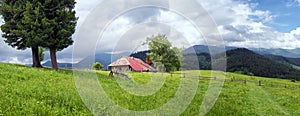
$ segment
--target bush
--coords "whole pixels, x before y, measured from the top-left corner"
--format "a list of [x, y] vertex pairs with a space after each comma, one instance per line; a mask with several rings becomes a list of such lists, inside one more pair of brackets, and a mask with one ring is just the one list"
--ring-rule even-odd
[[101, 63], [97, 62], [94, 64], [93, 64], [92, 68], [96, 70], [102, 70], [104, 67]]

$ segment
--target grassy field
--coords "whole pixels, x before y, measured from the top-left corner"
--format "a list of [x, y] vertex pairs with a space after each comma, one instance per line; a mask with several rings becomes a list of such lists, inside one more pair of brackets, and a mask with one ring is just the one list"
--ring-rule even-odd
[[[81, 99], [77, 91], [72, 71], [68, 70], [59, 70], [58, 72], [48, 69], [36, 69], [18, 65], [4, 64], [0, 64], [0, 115], [82, 115], [92, 115]], [[227, 73], [224, 85], [220, 95], [214, 106], [206, 115], [300, 115], [300, 83], [294, 83], [288, 80], [274, 79], [258, 77], [253, 77], [231, 73]], [[158, 108], [173, 98], [182, 80], [187, 79], [191, 77], [182, 78], [178, 73], [172, 75], [158, 73], [154, 74], [146, 73], [128, 73], [132, 80], [127, 80], [121, 77], [111, 78], [107, 76], [109, 72], [99, 71], [97, 73], [99, 81], [109, 98], [117, 105], [130, 110], [143, 111], [152, 110]], [[117, 82], [124, 83], [124, 86], [132, 86], [133, 80], [140, 84], [148, 84], [152, 75], [163, 75], [167, 77], [164, 83], [154, 94], [146, 96], [136, 96], [121, 88]], [[211, 71], [200, 71], [201, 77], [196, 94], [192, 101], [181, 115], [198, 115], [200, 107], [207, 90], [210, 80]], [[93, 109], [104, 114], [108, 112], [107, 108], [100, 107], [99, 109]], [[187, 73], [198, 73], [199, 71], [188, 71]], [[262, 83], [262, 86], [258, 86], [259, 79]], [[246, 83], [243, 82], [246, 78]]]

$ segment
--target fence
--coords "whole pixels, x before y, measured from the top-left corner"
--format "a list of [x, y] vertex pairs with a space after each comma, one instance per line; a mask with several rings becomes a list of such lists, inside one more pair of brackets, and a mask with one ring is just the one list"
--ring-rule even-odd
[[[257, 78], [253, 79], [255, 78], [245, 79], [247, 78], [243, 79], [237, 79], [233, 77], [231, 77], [230, 80], [226, 80], [226, 82], [240, 82], [245, 84], [250, 83], [258, 83], [255, 85], [259, 86], [263, 86], [276, 87], [290, 88], [291, 89], [300, 88], [300, 84], [298, 85], [293, 85], [285, 83], [271, 82], [263, 80], [257, 80]], [[292, 79], [290, 83], [297, 83], [297, 82], [293, 80]]]
[[[286, 83], [271, 82], [264, 80], [260, 80], [257, 78], [252, 77], [248, 78], [240, 79], [242, 78], [236, 78], [230, 75], [226, 75], [226, 78], [231, 78], [229, 79], [225, 79], [225, 82], [238, 82], [246, 84], [249, 83], [256, 83], [257, 86], [262, 86], [277, 87], [281, 87], [285, 88], [292, 89], [300, 88], [300, 82], [299, 85], [294, 85]], [[197, 75], [193, 75], [192, 77], [198, 77], [199, 80], [217, 80], [217, 77], [210, 77]], [[186, 78], [191, 77], [191, 75], [187, 74], [189, 73], [183, 73], [181, 77], [184, 78]], [[293, 84], [299, 83], [294, 80], [290, 80], [292, 81], [289, 83], [295, 83]]]

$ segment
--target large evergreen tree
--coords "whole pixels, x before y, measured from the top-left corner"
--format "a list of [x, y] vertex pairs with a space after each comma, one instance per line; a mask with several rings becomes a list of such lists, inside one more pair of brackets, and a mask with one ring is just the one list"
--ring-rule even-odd
[[75, 6], [75, 0], [12, 0], [3, 0], [0, 9], [2, 17], [4, 18], [5, 24], [1, 26], [3, 33], [3, 37], [6, 38], [6, 42], [13, 47], [17, 47], [17, 49], [21, 49], [32, 48], [33, 64], [34, 67], [41, 67], [39, 55], [39, 47], [49, 48], [52, 63], [52, 67], [57, 70], [58, 69], [56, 56], [56, 52], [63, 49], [74, 43], [71, 37], [75, 30], [77, 18], [75, 16], [75, 11], [73, 10]]
[[75, 31], [77, 20], [74, 9], [76, 3], [75, 0], [46, 0], [44, 4], [44, 8], [45, 16], [43, 22], [45, 25], [46, 32], [47, 32], [49, 36], [48, 37], [43, 45], [43, 47], [47, 47], [50, 51], [50, 55], [53, 69], [58, 69], [56, 54], [56, 52], [64, 49], [73, 44], [72, 36]]
[[32, 49], [32, 53], [33, 67], [42, 67], [39, 60], [38, 48], [41, 44], [43, 40], [43, 36], [40, 36], [38, 30], [41, 31], [40, 27], [41, 19], [39, 13], [40, 15], [40, 7], [42, 7], [36, 3], [38, 2], [34, 2], [26, 0], [2, 0], [1, 6], [0, 8], [0, 12], [5, 22], [1, 27], [3, 34], [2, 36], [5, 38], [5, 42], [9, 44], [11, 46], [20, 50], [25, 50], [23, 49], [31, 48]]

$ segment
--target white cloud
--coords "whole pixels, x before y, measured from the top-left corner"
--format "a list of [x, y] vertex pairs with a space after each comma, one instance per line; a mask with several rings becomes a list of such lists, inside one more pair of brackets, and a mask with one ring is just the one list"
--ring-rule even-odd
[[23, 65], [27, 64], [31, 64], [31, 58], [29, 58], [23, 59], [16, 56], [17, 57], [9, 57], [2, 61], [5, 62], [13, 64], [23, 64]]
[[289, 7], [296, 6], [300, 6], [300, 0], [289, 0], [287, 1], [286, 2], [286, 6]]
[[[278, 32], [271, 27], [266, 25], [266, 23], [271, 22], [276, 16], [269, 11], [255, 10], [259, 3], [250, 3], [233, 0], [198, 0], [199, 4], [201, 4], [213, 18], [217, 24], [217, 27], [222, 35], [226, 44], [233, 46], [247, 47], [280, 48], [286, 48], [290, 49], [295, 48], [300, 48], [300, 27], [287, 33]], [[189, 45], [200, 44], [205, 44], [205, 41], [202, 36], [188, 20], [181, 16], [173, 12], [148, 8], [145, 9], [133, 10], [111, 22], [104, 34], [102, 39], [98, 41], [98, 45], [96, 52], [102, 52], [117, 53], [126, 51], [130, 51], [137, 48], [150, 35], [160, 33], [166, 33], [175, 45], [184, 45], [185, 47], [189, 47]], [[79, 17], [76, 32], [74, 36], [75, 41], [86, 43], [87, 47], [82, 49], [94, 50], [89, 46], [96, 43], [91, 43], [87, 40], [79, 41], [76, 40], [77, 34], [89, 13], [103, 0], [76, 0], [77, 4], [75, 9], [76, 11], [76, 16]], [[18, 51], [6, 45], [0, 38], [0, 48], [1, 56], [0, 60], [8, 62], [22, 63], [29, 61], [20, 60], [22, 55], [22, 59], [30, 59], [30, 50], [24, 51]], [[99, 38], [98, 35], [90, 35], [90, 32], [97, 29], [99, 25], [103, 25], [102, 22], [106, 22], [111, 14], [100, 15], [102, 16], [93, 16], [96, 17], [90, 21], [96, 22], [82, 30], [87, 33], [83, 36], [87, 38]], [[70, 47], [58, 53], [59, 61], [66, 62], [71, 60], [73, 47]], [[204, 33], [209, 31], [212, 27], [207, 27], [205, 24], [205, 17], [202, 17], [204, 12], [196, 12], [194, 15], [203, 20], [203, 25], [200, 30]], [[132, 1], [127, 1], [119, 0], [120, 4], [114, 6], [116, 10], [127, 7], [127, 3], [133, 5]], [[295, 0], [294, 3], [297, 2], [300, 6], [300, 0]], [[115, 48], [115, 51], [108, 51], [114, 48]], [[142, 23], [139, 25], [136, 23]]]
[[218, 25], [218, 28], [222, 34], [227, 45], [243, 47], [266, 48], [284, 48], [291, 49], [300, 47], [299, 42], [299, 36], [294, 35], [299, 32], [299, 28], [289, 33], [285, 33], [279, 32], [270, 27], [265, 24], [273, 21], [274, 16], [270, 11], [266, 11], [256, 10], [254, 9], [260, 4], [251, 4], [244, 2], [229, 0], [220, 0], [216, 5], [214, 1], [199, 1], [199, 3], [203, 5], [204, 8], [208, 10], [208, 11], [215, 20]]
[[[265, 24], [272, 21], [275, 16], [269, 11], [255, 10], [259, 3], [252, 3], [230, 0], [219, 0], [216, 5], [216, 1], [197, 1], [202, 5], [215, 20], [221, 33], [222, 34], [227, 45], [246, 47], [254, 47], [277, 48], [295, 48], [300, 47], [295, 44], [291, 46], [290, 42], [297, 43], [297, 37], [292, 34], [278, 32]], [[97, 51], [106, 51], [118, 46], [118, 49], [122, 48], [130, 50], [130, 47], [139, 45], [147, 37], [146, 30], [151, 36], [154, 32], [155, 28], [148, 25], [143, 25], [144, 29], [142, 29], [135, 23], [161, 22], [167, 24], [181, 33], [186, 39], [187, 37], [186, 46], [190, 43], [195, 44], [205, 44], [205, 42], [201, 36], [189, 22], [182, 17], [168, 11], [160, 11], [159, 13], [145, 12], [148, 10], [154, 10], [152, 9], [142, 10], [142, 12], [129, 13], [117, 18], [117, 19], [110, 24], [103, 37], [98, 43]], [[92, 8], [96, 6], [93, 2], [97, 1], [89, 2], [81, 0], [77, 0], [78, 2], [77, 12], [79, 17], [85, 17], [87, 13], [91, 11]], [[128, 41], [132, 46], [125, 45], [121, 46], [116, 44], [125, 43], [126, 41], [119, 41], [124, 35], [129, 36], [127, 39], [131, 40], [131, 43]], [[198, 13], [200, 18], [202, 13]], [[102, 16], [104, 21], [106, 16]], [[80, 20], [78, 25], [82, 25]], [[156, 32], [161, 31], [157, 28]], [[204, 27], [209, 30], [210, 27]], [[289, 39], [282, 39], [289, 37]], [[122, 7], [127, 7], [123, 5]], [[173, 35], [175, 37], [179, 37], [174, 35]], [[91, 29], [93, 29], [91, 25]], [[269, 43], [271, 44], [264, 44]]]
[[297, 36], [300, 36], [300, 27], [299, 27], [296, 29], [291, 31], [290, 34]]

